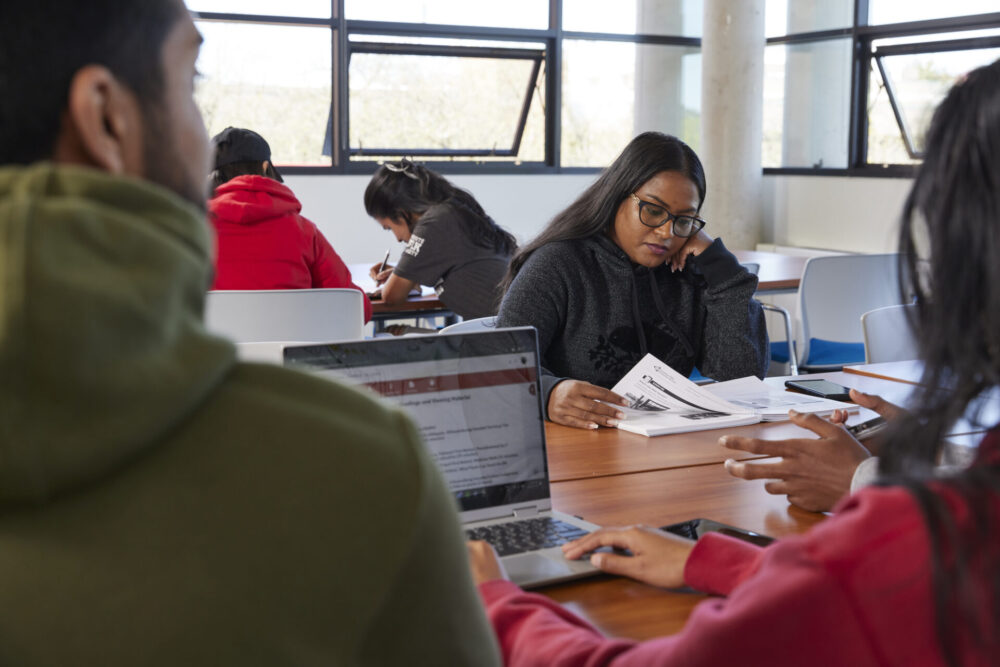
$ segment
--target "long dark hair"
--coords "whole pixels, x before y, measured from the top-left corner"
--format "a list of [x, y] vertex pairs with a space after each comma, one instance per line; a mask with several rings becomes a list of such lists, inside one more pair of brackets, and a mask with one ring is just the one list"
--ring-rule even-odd
[[690, 147], [678, 138], [657, 132], [645, 132], [635, 137], [612, 164], [603, 171], [597, 180], [566, 209], [554, 217], [538, 236], [518, 251], [511, 263], [503, 285], [504, 293], [525, 262], [535, 250], [550, 242], [583, 238], [606, 232], [613, 224], [619, 205], [632, 193], [658, 173], [666, 171], [679, 171], [694, 183], [698, 191], [700, 208], [706, 198], [706, 181], [703, 167], [698, 157]]
[[517, 246], [516, 239], [492, 219], [470, 193], [455, 186], [444, 177], [421, 165], [415, 164], [406, 158], [397, 163], [385, 163], [377, 169], [366, 189], [364, 196], [365, 209], [370, 217], [404, 221], [411, 230], [415, 227], [416, 219], [434, 205], [448, 202], [465, 210], [463, 230], [471, 241], [477, 245], [495, 250], [499, 253], [509, 255], [513, 253]]
[[[974, 71], [954, 86], [936, 111], [926, 137], [926, 157], [905, 203], [900, 238], [903, 278], [918, 300], [912, 324], [925, 369], [915, 408], [887, 442], [879, 464], [886, 483], [902, 484], [914, 495], [924, 515], [931, 542], [935, 605], [938, 631], [944, 654], [950, 664], [958, 664], [962, 632], [996, 655], [1000, 633], [1000, 569], [995, 541], [1000, 518], [996, 509], [1000, 485], [1000, 464], [975, 466], [938, 482], [958, 493], [969, 508], [972, 531], [960, 529], [944, 499], [927, 485], [949, 429], [964, 414], [989, 430], [998, 427], [996, 415], [989, 417], [978, 406], [983, 393], [1000, 386], [1000, 60]], [[986, 590], [968, 572], [978, 568], [993, 580]], [[992, 612], [983, 623], [984, 609]]]

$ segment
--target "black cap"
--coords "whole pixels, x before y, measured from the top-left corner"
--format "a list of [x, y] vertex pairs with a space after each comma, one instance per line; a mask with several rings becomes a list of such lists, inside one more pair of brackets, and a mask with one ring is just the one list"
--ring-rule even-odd
[[[245, 162], [271, 162], [271, 150], [266, 140], [260, 135], [252, 130], [232, 127], [228, 127], [212, 138], [212, 142], [215, 150], [214, 157], [213, 170], [230, 164]], [[278, 181], [284, 181], [272, 163]]]

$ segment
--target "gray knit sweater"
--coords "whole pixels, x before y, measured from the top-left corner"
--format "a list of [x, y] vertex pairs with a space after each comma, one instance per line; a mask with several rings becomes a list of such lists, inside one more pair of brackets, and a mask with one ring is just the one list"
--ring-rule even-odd
[[632, 263], [624, 251], [605, 235], [550, 243], [536, 250], [522, 267], [500, 305], [497, 327], [532, 325], [537, 328], [541, 357], [544, 406], [554, 385], [568, 377], [610, 388], [648, 351], [686, 377], [696, 366], [702, 374], [719, 381], [753, 375], [764, 377], [768, 366], [769, 347], [762, 309], [753, 298], [758, 279], [744, 269], [718, 238], [698, 256], [689, 257], [684, 270], [673, 274], [667, 264], [651, 270]]

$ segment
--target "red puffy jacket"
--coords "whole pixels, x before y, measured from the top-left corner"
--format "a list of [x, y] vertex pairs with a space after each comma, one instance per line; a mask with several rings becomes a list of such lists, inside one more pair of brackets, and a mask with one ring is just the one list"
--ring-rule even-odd
[[[261, 289], [353, 288], [363, 292], [352, 280], [350, 271], [315, 225], [300, 215], [301, 205], [290, 189], [281, 183], [263, 176], [243, 175], [235, 178], [217, 188], [214, 198], [209, 201], [210, 216], [216, 235], [216, 272], [212, 290]], [[369, 321], [372, 313], [370, 300], [364, 295], [365, 322]]]

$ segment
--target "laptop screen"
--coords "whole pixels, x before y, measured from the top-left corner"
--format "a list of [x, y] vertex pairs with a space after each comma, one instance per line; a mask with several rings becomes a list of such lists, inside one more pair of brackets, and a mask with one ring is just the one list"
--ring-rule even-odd
[[317, 345], [288, 347], [284, 351], [285, 365], [305, 367], [311, 372], [349, 383], [367, 386], [406, 411], [414, 421], [462, 511], [549, 498], [544, 439], [544, 426], [538, 378], [537, 335], [532, 327], [440, 335], [382, 338]]

